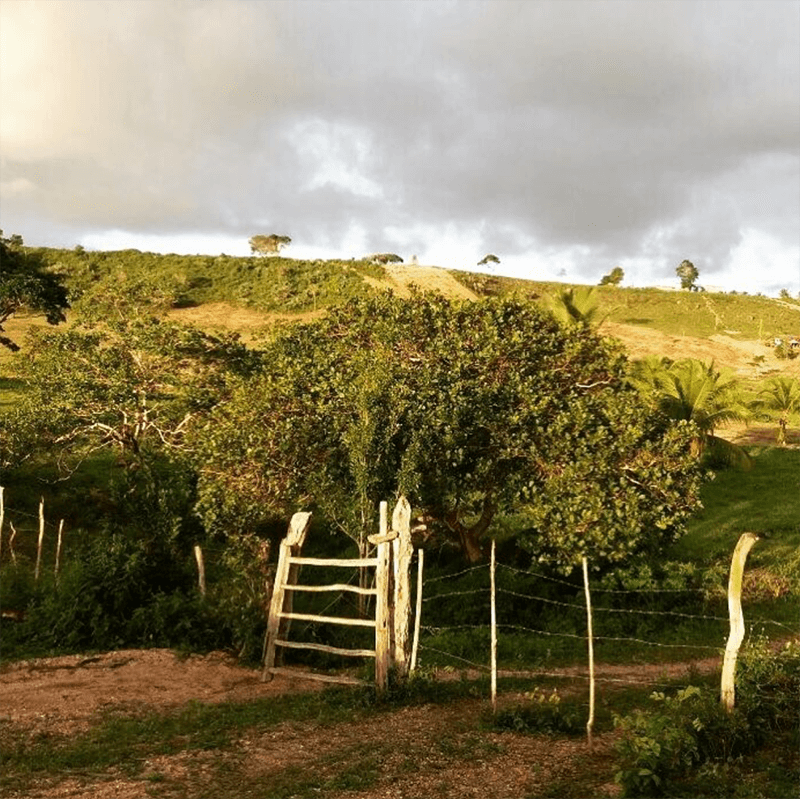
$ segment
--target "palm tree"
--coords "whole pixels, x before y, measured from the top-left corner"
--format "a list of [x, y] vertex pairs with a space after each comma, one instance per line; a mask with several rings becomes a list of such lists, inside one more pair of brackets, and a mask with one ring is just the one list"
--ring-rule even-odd
[[733, 421], [748, 421], [750, 412], [742, 397], [738, 383], [729, 372], [717, 370], [713, 362], [706, 363], [693, 359], [686, 359], [672, 363], [668, 359], [652, 357], [634, 363], [629, 380], [671, 419], [692, 421], [699, 431], [692, 445], [693, 452], [698, 459], [707, 453], [714, 454], [722, 460], [748, 468], [751, 460], [743, 449], [715, 435], [715, 431], [720, 425]]
[[764, 410], [778, 413], [778, 428], [776, 436], [776, 443], [780, 446], [786, 446], [786, 434], [789, 416], [792, 412], [800, 411], [800, 382], [795, 378], [784, 376], [778, 376], [770, 379], [759, 393], [759, 398], [753, 404], [754, 411]]
[[602, 321], [599, 317], [599, 307], [595, 287], [582, 286], [578, 287], [569, 287], [562, 289], [550, 299], [549, 305], [551, 313], [563, 324], [567, 325], [580, 324], [591, 325], [595, 324], [599, 325]]

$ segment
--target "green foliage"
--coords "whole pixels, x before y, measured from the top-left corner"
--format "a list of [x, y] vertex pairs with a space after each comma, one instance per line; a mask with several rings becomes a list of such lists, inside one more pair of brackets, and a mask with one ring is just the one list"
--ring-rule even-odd
[[496, 264], [500, 264], [500, 259], [495, 255], [490, 253], [485, 256], [479, 261], [477, 265], [486, 265], [490, 263]]
[[713, 434], [718, 427], [733, 421], [749, 420], [750, 410], [744, 399], [738, 382], [729, 370], [717, 370], [713, 362], [706, 363], [693, 359], [685, 359], [673, 363], [663, 358], [650, 357], [634, 364], [631, 370], [631, 381], [653, 405], [672, 420], [689, 422], [695, 426], [694, 454], [698, 457], [707, 454], [724, 463], [735, 463], [747, 468], [750, 464], [746, 451]]
[[728, 762], [761, 746], [772, 734], [796, 726], [797, 697], [800, 692], [800, 650], [795, 642], [776, 652], [762, 640], [757, 640], [741, 654], [737, 679], [737, 705], [729, 714], [720, 703], [716, 692], [691, 686], [671, 696], [658, 692], [651, 697], [660, 707], [651, 711], [636, 710], [628, 716], [615, 718], [615, 724], [623, 735], [617, 745], [621, 768], [616, 777], [626, 796], [659, 796], [672, 791], [698, 764], [708, 762]]
[[525, 693], [526, 704], [499, 711], [494, 722], [501, 729], [515, 732], [555, 734], [563, 734], [572, 736], [581, 735], [585, 730], [584, 709], [575, 702], [565, 702], [555, 688], [549, 694], [539, 687], [535, 687], [532, 691]]
[[685, 260], [676, 268], [676, 273], [680, 279], [682, 289], [689, 289], [693, 288], [699, 276], [699, 272], [692, 262]]
[[530, 522], [520, 544], [569, 565], [588, 547], [599, 561], [616, 561], [672, 537], [695, 506], [700, 475], [687, 456], [691, 431], [683, 425], [666, 426], [650, 414], [624, 383], [624, 361], [616, 349], [581, 325], [566, 330], [528, 303], [508, 300], [458, 304], [439, 297], [418, 297], [406, 302], [387, 296], [340, 307], [323, 320], [281, 331], [264, 351], [264, 369], [216, 410], [198, 436], [201, 513], [209, 527], [251, 529], [271, 515], [286, 515], [299, 506], [314, 506], [356, 541], [372, 528], [372, 515], [379, 500], [405, 493], [415, 508], [426, 509], [442, 533], [457, 542], [472, 561], [481, 558], [481, 540], [497, 512], [525, 506]]
[[31, 311], [43, 313], [48, 322], [54, 325], [66, 320], [65, 312], [69, 305], [66, 289], [62, 282], [62, 276], [47, 270], [45, 263], [33, 253], [23, 248], [21, 236], [15, 235], [8, 239], [2, 237], [0, 230], [0, 345], [16, 352], [20, 347], [5, 334], [3, 324], [20, 309], [25, 308]]
[[549, 306], [550, 310], [558, 321], [566, 325], [582, 324], [589, 325], [597, 325], [600, 321], [598, 299], [594, 287], [581, 286], [563, 288], [552, 297]]
[[268, 235], [257, 235], [250, 238], [249, 243], [253, 254], [269, 256], [279, 254], [281, 249], [291, 243], [291, 238], [287, 236], [274, 234]]
[[72, 455], [79, 460], [95, 447], [115, 448], [126, 465], [138, 463], [148, 449], [180, 448], [187, 426], [229, 392], [232, 382], [254, 370], [259, 359], [232, 335], [210, 335], [191, 327], [148, 317], [134, 317], [117, 321], [109, 319], [104, 327], [78, 326], [63, 332], [34, 331], [19, 371], [28, 391], [0, 425], [10, 431], [1, 456], [6, 463], [13, 463], [30, 454], [34, 445]]
[[600, 285], [609, 285], [618, 286], [624, 278], [624, 270], [618, 266], [612, 269], [611, 272], [603, 276], [600, 282]]
[[790, 415], [800, 410], [800, 382], [795, 378], [784, 376], [777, 376], [768, 380], [760, 391], [757, 399], [753, 404], [753, 409], [758, 413], [777, 413], [778, 428], [776, 436], [776, 443], [780, 446], [786, 446], [786, 433]]

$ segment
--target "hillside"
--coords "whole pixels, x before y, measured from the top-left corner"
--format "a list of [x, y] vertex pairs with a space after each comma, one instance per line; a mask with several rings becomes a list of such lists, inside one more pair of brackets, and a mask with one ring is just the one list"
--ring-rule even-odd
[[[519, 280], [466, 272], [454, 272], [432, 266], [393, 264], [382, 266], [363, 261], [302, 261], [286, 258], [158, 255], [131, 250], [115, 252], [93, 252], [45, 248], [26, 248], [44, 260], [49, 267], [64, 274], [73, 296], [94, 295], [106, 286], [130, 285], [132, 291], [160, 292], [171, 301], [170, 316], [204, 328], [233, 330], [249, 339], [257, 330], [281, 322], [310, 319], [323, 313], [327, 306], [385, 289], [409, 297], [413, 286], [422, 291], [436, 291], [449, 298], [473, 300], [487, 296], [502, 296], [515, 293], [543, 302], [564, 284]], [[749, 381], [776, 372], [800, 376], [800, 360], [779, 359], [770, 343], [773, 338], [800, 334], [800, 304], [765, 297], [731, 293], [694, 293], [656, 289], [603, 286], [596, 289], [604, 322], [600, 331], [622, 341], [633, 359], [649, 355], [711, 359]], [[8, 330], [18, 339], [33, 320], [22, 318], [10, 321]]]

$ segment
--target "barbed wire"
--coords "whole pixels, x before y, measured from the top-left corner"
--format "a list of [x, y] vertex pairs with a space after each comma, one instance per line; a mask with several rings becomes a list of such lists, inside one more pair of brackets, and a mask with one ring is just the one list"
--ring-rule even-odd
[[[591, 588], [591, 593], [612, 593], [619, 594], [642, 593], [705, 593], [704, 589], [700, 588], [671, 589], [663, 588], [621, 589], [600, 588], [593, 585]], [[583, 586], [560, 579], [551, 576], [498, 563], [497, 568], [520, 574], [534, 576], [541, 579], [569, 587], [577, 591], [583, 590]]]
[[428, 584], [443, 581], [441, 580], [452, 579], [477, 570], [486, 569], [488, 570], [490, 564], [481, 564], [476, 566], [470, 567], [456, 573], [443, 575], [437, 577], [425, 578], [424, 584]]

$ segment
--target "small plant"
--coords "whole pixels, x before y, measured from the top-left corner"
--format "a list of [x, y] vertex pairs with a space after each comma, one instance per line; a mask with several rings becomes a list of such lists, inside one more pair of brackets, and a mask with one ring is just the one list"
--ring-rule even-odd
[[581, 716], [579, 708], [573, 704], [563, 702], [556, 688], [548, 694], [541, 688], [537, 687], [523, 695], [527, 703], [501, 712], [497, 715], [495, 725], [501, 729], [518, 732], [554, 734], [579, 735], [584, 731], [584, 721]]

